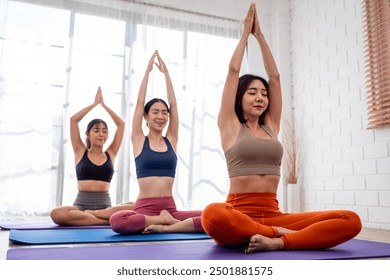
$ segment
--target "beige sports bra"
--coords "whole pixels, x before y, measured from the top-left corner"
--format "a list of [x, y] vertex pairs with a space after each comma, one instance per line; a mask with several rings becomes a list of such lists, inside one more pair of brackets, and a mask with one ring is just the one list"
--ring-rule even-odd
[[262, 139], [252, 136], [244, 126], [241, 127], [237, 138], [232, 147], [226, 150], [225, 155], [229, 176], [230, 177], [253, 175], [280, 175], [281, 160], [283, 155], [283, 146], [273, 134], [271, 130], [263, 124], [262, 127], [271, 137], [271, 139]]

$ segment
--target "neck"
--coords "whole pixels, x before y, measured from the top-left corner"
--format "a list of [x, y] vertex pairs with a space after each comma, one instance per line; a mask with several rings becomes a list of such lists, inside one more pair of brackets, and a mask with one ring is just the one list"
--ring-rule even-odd
[[99, 154], [103, 152], [103, 148], [101, 147], [91, 147], [89, 150], [89, 152]]
[[163, 138], [163, 137], [162, 133], [158, 132], [154, 132], [150, 131], [148, 135], [148, 138], [154, 140], [162, 140]]
[[243, 125], [246, 127], [252, 130], [257, 130], [261, 127], [260, 126], [256, 120], [256, 122], [252, 121], [248, 121]]

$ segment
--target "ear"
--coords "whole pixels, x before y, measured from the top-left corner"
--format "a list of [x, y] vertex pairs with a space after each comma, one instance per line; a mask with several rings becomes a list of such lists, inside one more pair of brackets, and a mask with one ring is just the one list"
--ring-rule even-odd
[[148, 126], [148, 116], [145, 112], [143, 116], [143, 117], [145, 121], [147, 126]]

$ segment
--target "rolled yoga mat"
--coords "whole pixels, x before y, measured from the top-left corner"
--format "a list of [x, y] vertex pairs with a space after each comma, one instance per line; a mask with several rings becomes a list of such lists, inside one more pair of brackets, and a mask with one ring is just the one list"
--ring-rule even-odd
[[262, 252], [258, 252], [250, 254], [246, 254], [241, 251], [225, 249], [218, 246], [212, 241], [196, 242], [156, 243], [155, 244], [118, 246], [93, 246], [71, 247], [33, 248], [20, 248], [8, 250], [6, 260], [329, 260], [350, 259], [373, 258], [390, 257], [390, 244], [354, 239], [330, 249], [320, 250], [284, 251]]
[[57, 229], [53, 230], [47, 229], [49, 230], [11, 230], [9, 236], [9, 240], [17, 244], [39, 245], [50, 244], [61, 244], [84, 243], [104, 243], [127, 242], [161, 241], [172, 240], [186, 240], [207, 239], [211, 239], [206, 233], [161, 233], [139, 234], [123, 235], [116, 233], [111, 229], [69, 229], [59, 230]]

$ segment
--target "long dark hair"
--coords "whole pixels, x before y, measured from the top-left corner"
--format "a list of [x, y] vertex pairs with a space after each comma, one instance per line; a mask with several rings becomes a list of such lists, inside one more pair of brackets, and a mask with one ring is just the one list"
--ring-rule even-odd
[[102, 124], [108, 129], [106, 122], [101, 119], [94, 119], [88, 123], [86, 131], [86, 136], [87, 134], [86, 141], [86, 145], [87, 149], [90, 149], [91, 147], [91, 142], [88, 136], [89, 136], [90, 131], [95, 125], [99, 125]]
[[163, 99], [158, 98], [154, 98], [152, 99], [145, 104], [144, 109], [144, 113], [147, 114], [148, 114], [149, 111], [152, 106], [153, 105], [158, 102], [163, 103], [166, 107], [169, 114], [169, 108], [167, 104]]
[[[245, 124], [247, 120], [245, 119], [242, 106], [242, 101], [243, 97], [251, 82], [255, 80], [260, 80], [264, 85], [268, 93], [269, 86], [267, 81], [263, 78], [262, 77], [250, 74], [245, 74], [239, 78], [239, 82], [236, 94], [235, 107], [235, 111], [237, 116], [239, 120], [242, 124]], [[259, 117], [258, 123], [261, 125], [265, 124], [264, 123], [264, 118], [265, 114], [268, 110], [268, 106], [267, 108], [263, 114]]]

